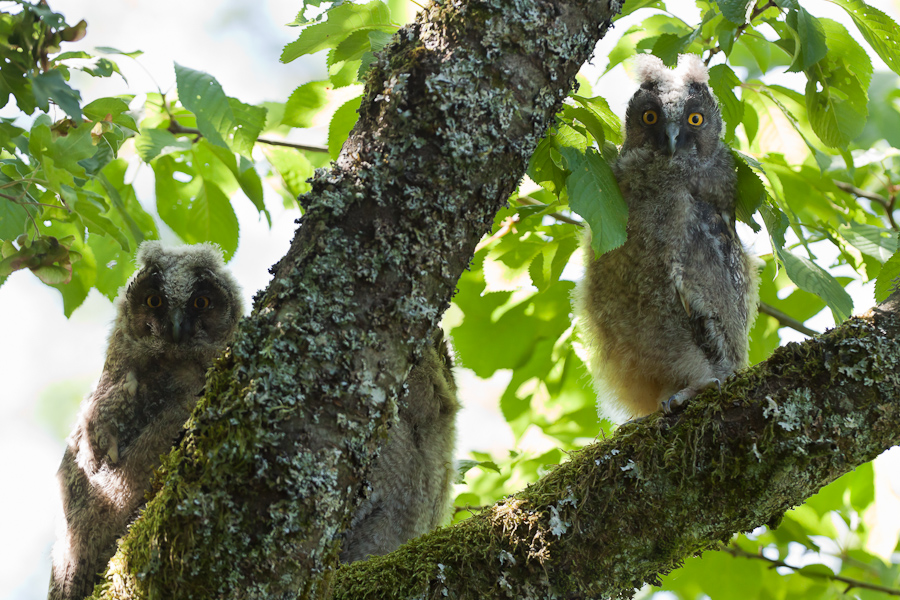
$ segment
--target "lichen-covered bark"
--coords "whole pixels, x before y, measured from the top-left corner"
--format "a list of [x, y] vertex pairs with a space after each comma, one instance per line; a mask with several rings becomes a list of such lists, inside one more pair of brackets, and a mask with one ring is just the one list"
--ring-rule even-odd
[[868, 315], [850, 320], [821, 337], [779, 348], [768, 360], [727, 381], [721, 392], [709, 391], [691, 402], [685, 411], [669, 416], [658, 414], [621, 426], [613, 436], [583, 449], [537, 483], [456, 526], [436, 531], [413, 541], [392, 554], [339, 568], [334, 578], [334, 599], [456, 598], [571, 599], [630, 597], [634, 589], [679, 566], [685, 558], [714, 547], [718, 542], [765, 524], [776, 525], [785, 511], [801, 503], [821, 487], [900, 442], [900, 291]]
[[413, 25], [403, 28], [370, 73], [359, 121], [334, 168], [316, 173], [310, 193], [302, 199], [306, 212], [289, 252], [273, 270], [273, 282], [257, 298], [252, 316], [242, 323], [231, 350], [217, 363], [183, 444], [164, 461], [155, 496], [123, 542], [99, 594], [109, 598], [146, 597], [173, 598], [228, 597], [267, 598], [320, 597], [338, 552], [336, 536], [344, 527], [373, 454], [395, 409], [394, 401], [411, 365], [446, 307], [474, 247], [523, 174], [529, 157], [619, 5], [613, 0], [464, 0], [435, 2]]

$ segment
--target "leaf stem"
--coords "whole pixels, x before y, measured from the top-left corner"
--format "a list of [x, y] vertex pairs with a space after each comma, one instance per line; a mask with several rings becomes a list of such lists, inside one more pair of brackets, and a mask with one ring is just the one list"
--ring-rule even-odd
[[[555, 212], [548, 215], [559, 221], [581, 227], [585, 226], [583, 222], [564, 215], [560, 213]], [[548, 206], [537, 200], [527, 196], [523, 196], [516, 199], [517, 202], [528, 206]]]
[[722, 545], [720, 549], [725, 552], [733, 556], [738, 557], [761, 560], [770, 563], [770, 568], [781, 567], [785, 567], [793, 570], [802, 576], [810, 578], [826, 579], [847, 584], [848, 586], [844, 592], [845, 594], [854, 588], [867, 589], [880, 592], [888, 595], [900, 597], [900, 590], [861, 581], [833, 574], [831, 575], [816, 572], [804, 571], [799, 567], [792, 566], [779, 559], [771, 559], [759, 554], [750, 553], [735, 545], [727, 546]]
[[871, 200], [881, 205], [885, 211], [888, 220], [892, 228], [896, 230], [900, 230], [896, 221], [893, 216], [893, 213], [896, 208], [897, 195], [893, 193], [889, 199], [884, 197], [876, 193], [867, 191], [847, 183], [834, 180], [834, 184], [841, 190], [859, 197]]
[[[278, 140], [263, 138], [257, 138], [256, 142], [276, 146], [281, 146], [293, 148], [309, 152], [327, 153], [329, 148], [325, 147], [300, 144]], [[167, 130], [174, 134], [194, 135], [198, 136], [194, 141], [198, 141], [203, 135], [199, 129], [184, 127], [170, 114], [170, 124]]]

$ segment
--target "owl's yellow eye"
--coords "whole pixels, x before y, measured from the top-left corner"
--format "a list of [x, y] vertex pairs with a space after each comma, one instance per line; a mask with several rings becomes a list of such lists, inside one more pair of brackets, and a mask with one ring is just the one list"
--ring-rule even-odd
[[689, 124], [693, 126], [698, 126], [702, 124], [704, 119], [702, 114], [694, 112], [690, 114], [688, 118]]
[[658, 118], [656, 111], [652, 110], [647, 110], [643, 113], [642, 118], [644, 123], [649, 125], [653, 125], [657, 122]]
[[195, 308], [200, 309], [207, 309], [210, 305], [210, 300], [204, 296], [200, 296], [195, 299], [193, 304]]
[[159, 308], [162, 304], [162, 298], [158, 295], [154, 294], [149, 296], [148, 295], [146, 302], [149, 307], [154, 308]]

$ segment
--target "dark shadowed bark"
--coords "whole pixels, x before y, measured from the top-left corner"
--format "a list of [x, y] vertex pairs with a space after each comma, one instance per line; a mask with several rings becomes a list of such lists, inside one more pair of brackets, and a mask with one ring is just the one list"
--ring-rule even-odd
[[441, 529], [414, 540], [392, 554], [340, 568], [334, 578], [335, 599], [451, 598], [574, 599], [629, 597], [635, 589], [678, 567], [684, 559], [761, 525], [776, 526], [785, 511], [803, 502], [820, 488], [900, 442], [900, 291], [880, 307], [819, 337], [777, 349], [771, 358], [727, 381], [721, 392], [709, 391], [691, 402], [685, 411], [669, 416], [656, 414], [620, 427], [615, 435], [572, 454], [569, 460], [533, 485], [454, 527]]
[[359, 121], [334, 168], [316, 174], [310, 193], [301, 199], [306, 211], [289, 252], [273, 270], [272, 284], [257, 297], [252, 316], [243, 321], [232, 348], [217, 363], [184, 441], [163, 463], [155, 497], [127, 535], [112, 562], [103, 597], [202, 598], [206, 597], [311, 598], [324, 596], [338, 551], [336, 535], [343, 529], [408, 370], [440, 318], [477, 243], [522, 176], [529, 157], [573, 83], [575, 76], [619, 7], [608, 0], [473, 0], [435, 3], [415, 24], [403, 28], [370, 72]]

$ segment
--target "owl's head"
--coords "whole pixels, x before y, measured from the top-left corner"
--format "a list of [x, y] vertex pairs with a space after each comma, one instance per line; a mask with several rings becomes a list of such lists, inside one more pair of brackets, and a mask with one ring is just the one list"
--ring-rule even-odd
[[224, 265], [221, 253], [215, 246], [208, 244], [167, 248], [157, 241], [146, 241], [138, 248], [137, 259], [139, 269], [126, 285], [118, 300], [119, 312], [117, 327], [146, 354], [166, 353], [174, 358], [220, 352], [231, 336], [243, 311], [243, 307], [239, 285]]
[[722, 120], [717, 102], [708, 84], [708, 71], [699, 56], [691, 54], [680, 55], [675, 69], [668, 69], [659, 58], [652, 55], [643, 54], [636, 57], [634, 62], [640, 87], [629, 102], [626, 114], [626, 139], [623, 150], [639, 147], [647, 147], [670, 157], [692, 155], [702, 158], [709, 156], [718, 148], [722, 129]]

